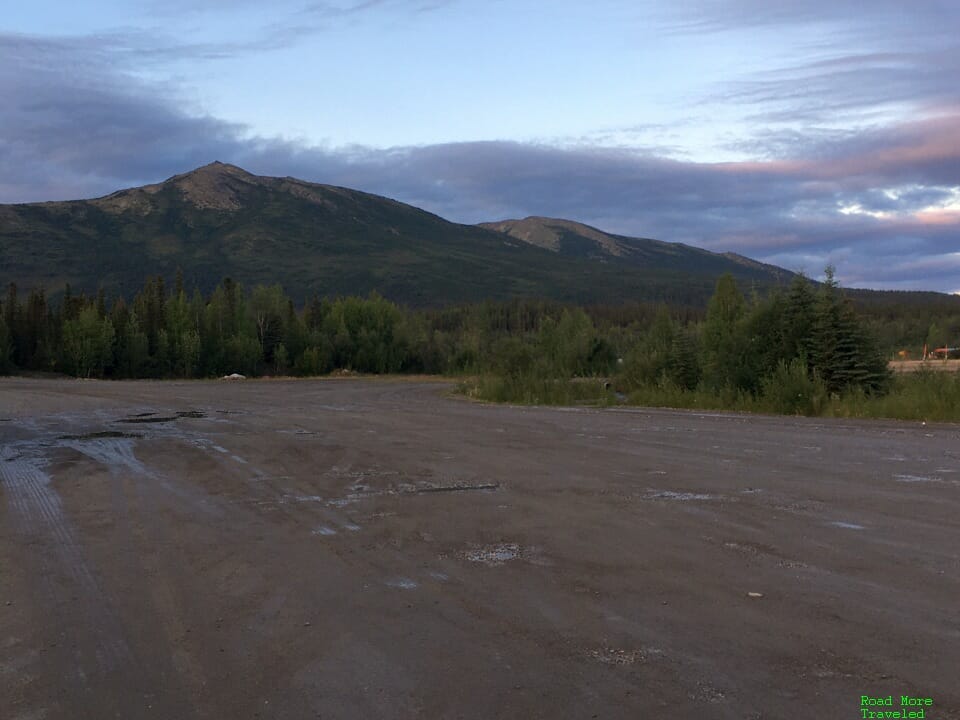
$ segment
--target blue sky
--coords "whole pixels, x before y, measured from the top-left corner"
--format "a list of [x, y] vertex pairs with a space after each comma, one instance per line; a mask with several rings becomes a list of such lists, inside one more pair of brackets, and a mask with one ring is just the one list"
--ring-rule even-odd
[[960, 291], [960, 70], [960, 4], [952, 0], [873, 0], [868, 6], [858, 0], [733, 0], [549, 2], [526, 0], [273, 0], [89, 0], [83, 3], [34, 0], [4, 9], [0, 31], [0, 203], [98, 196], [122, 187], [157, 181], [217, 159], [260, 173], [294, 176], [386, 194], [464, 223], [538, 214], [576, 219], [615, 232], [732, 251], [816, 275], [830, 262], [848, 286]]

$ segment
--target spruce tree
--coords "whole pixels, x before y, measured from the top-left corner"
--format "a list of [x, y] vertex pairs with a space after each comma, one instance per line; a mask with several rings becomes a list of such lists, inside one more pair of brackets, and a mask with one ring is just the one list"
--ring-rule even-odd
[[702, 335], [703, 378], [708, 387], [715, 389], [737, 386], [737, 380], [746, 350], [740, 330], [740, 324], [744, 311], [744, 300], [732, 275], [728, 273], [719, 279], [714, 294], [709, 302]]

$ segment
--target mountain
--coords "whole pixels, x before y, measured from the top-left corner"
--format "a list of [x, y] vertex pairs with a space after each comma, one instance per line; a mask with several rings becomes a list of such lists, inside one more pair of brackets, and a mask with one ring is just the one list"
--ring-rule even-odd
[[684, 244], [610, 234], [591, 226], [569, 220], [541, 217], [528, 217], [522, 220], [506, 220], [497, 222], [481, 223], [480, 227], [507, 234], [516, 239], [561, 255], [578, 257], [603, 263], [614, 263], [645, 268], [670, 269], [696, 273], [702, 272], [719, 276], [726, 272], [743, 275], [753, 271], [755, 279], [765, 277], [788, 283], [794, 274], [778, 267], [761, 263], [734, 253], [719, 254]]
[[92, 200], [0, 205], [0, 282], [16, 282], [21, 289], [39, 285], [54, 293], [69, 282], [75, 291], [95, 292], [98, 287], [130, 296], [149, 275], [161, 274], [170, 279], [180, 267], [187, 285], [208, 291], [227, 275], [246, 285], [281, 283], [293, 297], [377, 292], [397, 301], [423, 307], [524, 296], [583, 303], [652, 300], [692, 304], [704, 303], [720, 273], [730, 272], [749, 285], [766, 286], [789, 281], [790, 272], [733, 255], [720, 255], [684, 245], [612, 235], [574, 222], [536, 218], [475, 226], [454, 223], [410, 205], [355, 190], [285, 178], [256, 176], [230, 164], [214, 163], [156, 184], [125, 190]]

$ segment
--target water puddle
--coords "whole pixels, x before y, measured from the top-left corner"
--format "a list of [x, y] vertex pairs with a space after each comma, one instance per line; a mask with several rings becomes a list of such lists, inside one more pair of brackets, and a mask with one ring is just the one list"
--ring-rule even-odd
[[841, 521], [833, 521], [829, 523], [829, 524], [835, 527], [846, 529], [857, 530], [863, 530], [867, 527], [858, 524]]

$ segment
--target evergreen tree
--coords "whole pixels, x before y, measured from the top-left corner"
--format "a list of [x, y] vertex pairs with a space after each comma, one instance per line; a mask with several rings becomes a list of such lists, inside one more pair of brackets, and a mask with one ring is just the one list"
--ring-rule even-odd
[[887, 386], [889, 375], [885, 361], [876, 344], [857, 317], [849, 300], [841, 295], [832, 267], [828, 267], [825, 272], [826, 278], [818, 294], [811, 337], [812, 357], [814, 367], [830, 392], [838, 393], [850, 388], [862, 388], [869, 391], [883, 391]]
[[783, 358], [787, 360], [796, 357], [805, 357], [808, 363], [812, 363], [812, 357], [813, 349], [811, 344], [816, 316], [816, 297], [807, 278], [802, 275], [797, 275], [792, 282], [786, 301], [783, 319], [785, 344]]
[[695, 390], [700, 380], [701, 371], [698, 358], [696, 342], [694, 336], [690, 330], [685, 328], [675, 334], [671, 352], [668, 373], [669, 379], [680, 388], [687, 390]]
[[744, 342], [744, 337], [740, 330], [740, 322], [744, 312], [744, 300], [732, 275], [726, 274], [718, 280], [715, 292], [708, 304], [707, 315], [702, 334], [702, 357], [703, 379], [707, 386], [713, 389], [736, 386], [747, 349]]

